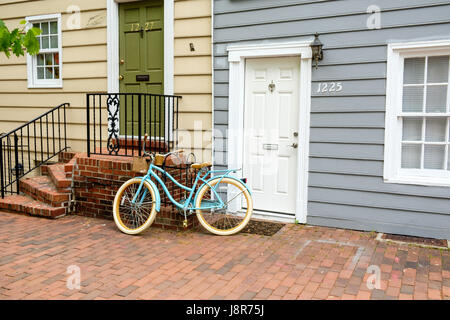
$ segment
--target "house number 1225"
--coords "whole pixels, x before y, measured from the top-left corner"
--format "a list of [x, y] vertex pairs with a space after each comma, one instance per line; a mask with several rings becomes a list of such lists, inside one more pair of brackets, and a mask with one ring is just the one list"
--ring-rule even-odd
[[322, 93], [335, 92], [339, 92], [343, 90], [343, 87], [341, 82], [332, 82], [328, 83], [319, 83], [318, 86], [316, 93]]

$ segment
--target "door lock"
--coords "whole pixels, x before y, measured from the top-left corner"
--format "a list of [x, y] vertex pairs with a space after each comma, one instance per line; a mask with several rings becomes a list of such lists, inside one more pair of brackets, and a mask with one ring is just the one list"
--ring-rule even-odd
[[298, 144], [296, 143], [293, 143], [293, 144], [289, 146], [295, 149], [298, 148]]
[[121, 63], [122, 65], [125, 63], [124, 59], [121, 59], [120, 61], [120, 65]]
[[124, 76], [122, 75], [121, 76], [120, 74], [119, 79], [121, 82], [124, 78]]

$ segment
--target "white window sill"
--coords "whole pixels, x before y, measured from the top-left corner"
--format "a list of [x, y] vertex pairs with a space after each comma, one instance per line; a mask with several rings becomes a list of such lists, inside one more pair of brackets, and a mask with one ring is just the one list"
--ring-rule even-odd
[[393, 177], [387, 178], [385, 176], [384, 181], [385, 183], [402, 184], [418, 185], [425, 186], [448, 187], [450, 187], [450, 179], [448, 178], [430, 177], [408, 176], [397, 176]]
[[59, 89], [63, 88], [63, 85], [61, 84], [40, 84], [36, 85], [30, 85], [29, 84], [28, 89], [53, 89], [51, 88]]

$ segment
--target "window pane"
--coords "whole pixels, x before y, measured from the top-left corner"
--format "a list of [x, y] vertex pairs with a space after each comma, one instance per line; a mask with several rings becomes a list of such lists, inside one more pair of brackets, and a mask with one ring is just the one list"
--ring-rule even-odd
[[32, 27], [33, 26], [35, 28], [39, 28], [40, 30], [41, 26], [40, 28], [40, 23], [33, 23]]
[[447, 170], [449, 170], [450, 172], [450, 145], [448, 146], [449, 150], [447, 162]]
[[403, 90], [403, 112], [422, 112], [423, 110], [423, 93], [424, 87], [422, 86], [418, 86], [416, 87], [404, 87]]
[[427, 169], [444, 169], [445, 146], [427, 145], [425, 145], [424, 154], [424, 168]]
[[59, 67], [55, 67], [54, 70], [54, 77], [55, 79], [59, 79]]
[[448, 83], [449, 61], [449, 56], [440, 56], [436, 57], [428, 57], [428, 68], [427, 83]]
[[432, 113], [439, 112], [446, 112], [447, 96], [447, 86], [446, 85], [442, 86], [427, 86], [426, 112]]
[[423, 121], [422, 118], [405, 118], [403, 121], [403, 141], [421, 141], [422, 139], [422, 125]]
[[53, 79], [53, 74], [52, 67], [46, 67], [45, 70], [45, 78], [48, 79]]
[[429, 142], [444, 142], [445, 140], [445, 135], [447, 118], [437, 118], [435, 119], [427, 119], [426, 122], [426, 135], [425, 140]]
[[53, 54], [46, 54], [45, 57], [45, 63], [48, 67], [49, 66], [53, 65]]
[[54, 60], [54, 64], [57, 65], [59, 65], [59, 53], [54, 53], [53, 56]]
[[44, 79], [44, 67], [37, 67], [37, 79]]
[[425, 58], [410, 58], [404, 60], [404, 84], [424, 84]]
[[50, 37], [51, 41], [50, 42], [51, 48], [58, 48], [58, 36], [52, 36]]
[[39, 54], [38, 56], [37, 54], [37, 65], [39, 66], [43, 66], [44, 64], [44, 56], [43, 54]]
[[402, 147], [402, 168], [415, 168], [419, 169], [420, 167], [421, 157], [421, 153], [422, 145], [403, 144]]
[[57, 22], [55, 21], [54, 21], [50, 23], [50, 33], [53, 34], [57, 34], [58, 32]]
[[44, 36], [40, 39], [42, 39], [42, 43], [41, 48], [44, 49], [48, 49], [49, 47], [49, 38], [48, 36]]
[[45, 23], [41, 23], [42, 34], [44, 35], [48, 35], [49, 33], [49, 26], [48, 22], [43, 22]]

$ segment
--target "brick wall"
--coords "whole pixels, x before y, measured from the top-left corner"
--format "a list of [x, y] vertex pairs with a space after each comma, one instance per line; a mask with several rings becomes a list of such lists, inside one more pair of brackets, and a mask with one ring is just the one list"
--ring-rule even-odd
[[[89, 158], [83, 154], [78, 154], [74, 171], [73, 182], [74, 180], [74, 196], [76, 207], [76, 214], [86, 216], [112, 219], [112, 208], [115, 195], [120, 186], [126, 181], [133, 177], [143, 175], [132, 172], [132, 158], [94, 155]], [[157, 183], [161, 196], [161, 210], [157, 215], [156, 219], [152, 226], [167, 229], [182, 230], [183, 226], [184, 215], [180, 214], [167, 198], [159, 185]], [[191, 169], [181, 168], [172, 164], [166, 170], [175, 178], [184, 184], [189, 184], [195, 177], [196, 172], [191, 172]], [[167, 179], [167, 186], [175, 200], [180, 201], [184, 196], [184, 191], [174, 185], [174, 183]], [[193, 213], [188, 219], [188, 229], [195, 227], [199, 224], [196, 217]]]

